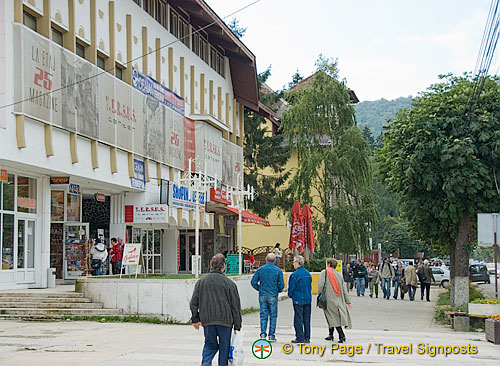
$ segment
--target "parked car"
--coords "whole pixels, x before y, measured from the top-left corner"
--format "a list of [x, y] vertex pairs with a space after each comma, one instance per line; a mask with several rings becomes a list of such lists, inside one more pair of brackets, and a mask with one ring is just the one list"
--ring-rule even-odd
[[490, 283], [490, 276], [487, 269], [486, 265], [482, 264], [474, 264], [469, 266], [469, 277], [470, 281], [475, 282], [479, 282]]
[[433, 274], [435, 280], [437, 284], [439, 284], [441, 287], [446, 288], [449, 286], [450, 280], [450, 271], [443, 266], [441, 267], [431, 267]]
[[[486, 265], [488, 272], [490, 275], [494, 275], [495, 273], [495, 263], [487, 263]], [[497, 271], [500, 271], [500, 264], [498, 264], [497, 267]]]

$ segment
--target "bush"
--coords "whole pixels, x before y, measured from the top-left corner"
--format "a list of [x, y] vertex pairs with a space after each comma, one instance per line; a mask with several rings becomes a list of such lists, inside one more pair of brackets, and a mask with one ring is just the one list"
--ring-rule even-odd
[[304, 267], [310, 272], [320, 272], [326, 268], [326, 259], [328, 258], [323, 258], [319, 259], [313, 259], [308, 262], [306, 262]]
[[295, 270], [294, 265], [293, 267], [293, 262], [289, 261], [288, 263], [287, 261], [284, 267], [285, 272], [294, 272]]

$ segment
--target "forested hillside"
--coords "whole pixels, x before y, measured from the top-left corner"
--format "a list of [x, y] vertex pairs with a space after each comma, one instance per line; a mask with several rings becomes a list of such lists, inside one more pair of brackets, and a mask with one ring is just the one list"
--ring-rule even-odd
[[381, 99], [374, 101], [369, 101], [361, 102], [355, 105], [357, 124], [361, 131], [367, 126], [371, 130], [372, 134], [375, 138], [379, 136], [382, 131], [382, 126], [386, 123], [388, 119], [394, 118], [400, 109], [411, 107], [412, 102], [411, 97], [402, 97], [392, 100]]

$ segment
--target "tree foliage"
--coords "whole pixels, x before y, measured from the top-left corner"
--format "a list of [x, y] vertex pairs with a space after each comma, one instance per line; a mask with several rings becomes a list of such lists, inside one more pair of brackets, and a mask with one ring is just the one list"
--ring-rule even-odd
[[[467, 107], [474, 81], [470, 75], [465, 74], [460, 77], [451, 75], [441, 76], [442, 82], [431, 86], [417, 98], [413, 100], [413, 107], [399, 112], [397, 116], [386, 128], [384, 135], [384, 146], [378, 153], [379, 168], [391, 190], [398, 193], [403, 214], [416, 236], [443, 248], [449, 248], [452, 271], [452, 286], [454, 277], [466, 278], [468, 274], [468, 251], [473, 240], [472, 228], [478, 212], [497, 212], [500, 202], [500, 197], [497, 187], [497, 175], [500, 168], [500, 90], [498, 78], [487, 78], [478, 104], [473, 111], [468, 111]], [[452, 301], [461, 306], [465, 300], [454, 296], [452, 287]]]
[[289, 105], [283, 116], [282, 126], [285, 135], [297, 151], [298, 167], [291, 179], [290, 186], [291, 200], [297, 199], [303, 204], [309, 204], [315, 213], [313, 223], [321, 253], [328, 256], [337, 251], [350, 253], [367, 248], [368, 238], [368, 223], [372, 222], [375, 215], [370, 164], [368, 158], [370, 150], [361, 133], [355, 124], [354, 111], [347, 88], [338, 79], [337, 63], [320, 56], [317, 62], [317, 71], [307, 87], [297, 87], [287, 94]]
[[[256, 200], [248, 202], [248, 207], [259, 216], [267, 217], [273, 209], [284, 207], [286, 201], [284, 184], [290, 175], [284, 168], [290, 156], [291, 148], [284, 141], [283, 135], [267, 130], [265, 118], [252, 111], [245, 110], [245, 139], [244, 154], [245, 168], [244, 181], [256, 189], [258, 196]], [[261, 87], [271, 74], [271, 66], [258, 75], [257, 79], [259, 94], [259, 100], [271, 108], [277, 105], [283, 93], [275, 92], [262, 93]]]
[[237, 18], [233, 18], [227, 25], [236, 36], [240, 39], [245, 35], [247, 28], [245, 27], [241, 27]]

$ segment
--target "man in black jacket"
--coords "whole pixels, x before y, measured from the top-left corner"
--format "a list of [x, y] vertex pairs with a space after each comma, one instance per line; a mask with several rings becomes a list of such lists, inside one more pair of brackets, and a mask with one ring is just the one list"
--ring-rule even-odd
[[212, 360], [217, 352], [219, 352], [218, 365], [225, 366], [228, 364], [228, 360], [232, 328], [234, 327], [235, 332], [240, 330], [242, 321], [240, 299], [236, 284], [230, 279], [224, 275], [226, 265], [226, 261], [224, 255], [219, 253], [212, 257], [210, 264], [211, 268], [211, 272], [200, 279], [196, 283], [190, 305], [192, 316], [191, 320], [195, 329], [199, 329], [201, 324], [204, 330], [205, 342], [202, 354], [202, 366], [207, 366], [212, 364]]
[[356, 286], [357, 296], [364, 296], [365, 288], [365, 283], [367, 275], [367, 270], [363, 263], [362, 263], [360, 259], [356, 259], [356, 263], [354, 267], [353, 268], [353, 273], [355, 281]]

